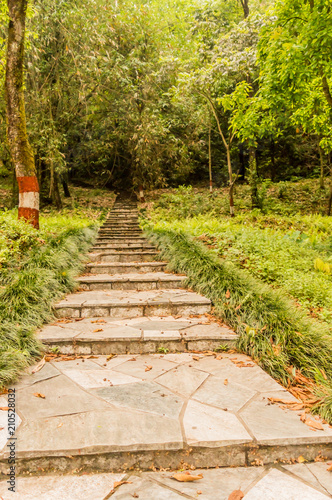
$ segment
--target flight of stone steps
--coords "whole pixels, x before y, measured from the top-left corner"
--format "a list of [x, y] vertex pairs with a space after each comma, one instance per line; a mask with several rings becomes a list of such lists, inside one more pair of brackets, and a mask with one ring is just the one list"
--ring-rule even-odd
[[[107, 219], [99, 231], [98, 236], [89, 256], [90, 260], [86, 267], [86, 273], [78, 279], [80, 291], [70, 295], [55, 306], [60, 321], [43, 329], [39, 334], [44, 343], [51, 347], [56, 347], [59, 353], [68, 354], [127, 354], [196, 350], [212, 350], [224, 345], [233, 346], [237, 336], [228, 328], [220, 325], [209, 316], [211, 304], [208, 299], [196, 293], [183, 289], [184, 277], [166, 271], [167, 263], [160, 261], [158, 251], [148, 242], [139, 226], [137, 207], [127, 203], [123, 204], [119, 202], [115, 204]], [[130, 323], [120, 325], [115, 322], [127, 318]], [[164, 321], [169, 316], [171, 321]], [[150, 317], [153, 321], [145, 322]]]
[[[198, 498], [226, 500], [233, 489], [243, 488], [248, 499], [262, 500], [279, 498], [280, 486], [288, 495], [281, 498], [298, 498], [291, 492], [298, 489], [301, 498], [324, 500], [330, 489], [307, 478], [310, 470], [325, 481], [327, 465], [323, 462], [332, 458], [332, 427], [304, 411], [303, 405], [248, 357], [233, 350], [223, 351], [223, 346], [236, 344], [236, 334], [212, 318], [210, 300], [182, 287], [185, 277], [167, 273], [167, 263], [158, 260], [158, 253], [139, 230], [137, 206], [119, 201], [114, 206], [100, 232], [92, 250], [85, 274], [78, 278], [79, 290], [67, 296], [56, 305], [58, 320], [40, 329], [39, 336], [51, 353], [15, 385], [16, 402], [15, 463], [19, 492], [8, 497], [6, 479], [10, 469], [7, 426], [6, 395], [0, 396], [0, 475], [0, 495], [6, 500], [46, 499], [93, 500], [141, 498], [147, 500], [154, 498]], [[202, 472], [202, 480], [190, 486], [170, 480], [171, 470], [211, 468]]]

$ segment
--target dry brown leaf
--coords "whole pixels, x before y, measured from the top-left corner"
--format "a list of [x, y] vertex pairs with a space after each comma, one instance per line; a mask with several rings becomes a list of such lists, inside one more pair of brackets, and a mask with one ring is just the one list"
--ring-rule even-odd
[[132, 481], [115, 481], [113, 485], [113, 490], [114, 490], [118, 487], [124, 484], [132, 484]]
[[228, 500], [242, 500], [244, 497], [244, 493], [240, 490], [235, 490], [229, 495]]
[[299, 456], [297, 460], [299, 462], [297, 463], [302, 463], [306, 462], [306, 460], [302, 455], [300, 456]]
[[332, 463], [327, 469], [327, 471], [332, 472]]
[[310, 427], [316, 430], [323, 430], [324, 432], [324, 429], [321, 423], [316, 421], [309, 418], [307, 419], [306, 419], [304, 423]]
[[146, 366], [145, 371], [146, 372], [150, 371], [150, 369], [151, 371], [153, 367], [151, 365], [147, 365], [149, 366]]
[[44, 395], [41, 393], [33, 393], [34, 396], [40, 398], [45, 399], [45, 395]]
[[57, 425], [57, 428], [59, 428], [63, 426], [63, 423], [61, 423]]
[[214, 358], [217, 360], [222, 360], [223, 358], [221, 354], [218, 355]]
[[0, 411], [8, 411], [9, 409], [9, 407], [0, 407]]
[[228, 289], [225, 295], [227, 299], [229, 299], [231, 295], [229, 290]]
[[93, 330], [93, 333], [100, 332], [104, 330], [102, 328], [98, 328], [98, 329]]
[[31, 374], [32, 374], [36, 373], [41, 370], [42, 367], [44, 366], [46, 362], [45, 357], [39, 362], [39, 363], [35, 365], [35, 367], [31, 370]]
[[325, 380], [327, 380], [327, 377], [324, 371], [322, 370], [324, 369], [320, 369], [320, 371]]
[[106, 361], [108, 361], [112, 359], [114, 357], [116, 357], [116, 355], [111, 353], [112, 354], [110, 354], [107, 356]]
[[196, 476], [191, 475], [190, 472], [185, 472], [183, 473], [175, 473], [171, 478], [175, 479], [180, 482], [192, 482], [203, 478], [203, 474], [199, 474]]
[[196, 361], [199, 361], [200, 360], [199, 356], [193, 356], [192, 359]]
[[225, 379], [224, 381], [224, 385], [227, 386], [228, 384], [228, 379]]

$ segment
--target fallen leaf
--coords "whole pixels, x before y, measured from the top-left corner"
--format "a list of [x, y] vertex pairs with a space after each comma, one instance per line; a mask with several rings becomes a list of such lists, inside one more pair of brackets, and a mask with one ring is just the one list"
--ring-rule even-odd
[[151, 366], [146, 366], [145, 371], [146, 372], [147, 372], [151, 370], [152, 370], [152, 366], [150, 365]]
[[227, 299], [229, 299], [231, 294], [230, 295], [230, 291], [228, 289], [226, 293], [227, 294], [225, 294]]
[[132, 494], [133, 498], [139, 498], [139, 496], [135, 491], [133, 495]]
[[114, 490], [118, 487], [124, 484], [132, 484], [132, 481], [117, 481], [115, 482], [114, 482], [113, 486], [113, 490]]
[[316, 430], [324, 430], [324, 429], [321, 423], [316, 421], [309, 418], [307, 419], [306, 419], [304, 423], [310, 427]]
[[235, 490], [229, 495], [228, 500], [240, 500], [244, 498], [244, 493], [240, 490]]
[[9, 407], [0, 407], [0, 410], [3, 411], [8, 411], [9, 409]]
[[63, 423], [61, 423], [56, 427], [59, 428], [63, 426]]
[[98, 329], [93, 330], [93, 333], [98, 332], [100, 332], [104, 330], [102, 328], [98, 328]]
[[113, 357], [117, 357], [116, 356], [115, 354], [109, 354], [106, 359], [106, 361], [108, 361], [112, 359]]
[[224, 381], [224, 385], [227, 386], [228, 384], [228, 379], [225, 379]]
[[31, 370], [31, 374], [33, 374], [41, 370], [41, 369], [45, 364], [46, 363], [45, 356], [39, 363], [35, 365], [35, 367]]
[[187, 472], [183, 473], [177, 473], [170, 477], [180, 482], [190, 482], [198, 480], [203, 478], [203, 474], [199, 474], [196, 476], [191, 475], [190, 472]]
[[299, 456], [297, 461], [299, 462], [297, 463], [302, 463], [306, 462], [306, 460], [302, 455], [300, 456]]
[[196, 494], [199, 495], [203, 494], [202, 493], [202, 491], [201, 490], [197, 490]]
[[40, 393], [33, 393], [34, 396], [40, 398], [45, 399], [45, 395], [44, 395]]
[[332, 465], [330, 465], [327, 469], [327, 471], [332, 472]]
[[192, 359], [196, 361], [199, 361], [200, 360], [199, 356], [193, 356]]

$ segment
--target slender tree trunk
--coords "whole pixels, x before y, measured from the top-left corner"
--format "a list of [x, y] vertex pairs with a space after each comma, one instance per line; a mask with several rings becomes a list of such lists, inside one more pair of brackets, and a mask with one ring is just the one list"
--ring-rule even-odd
[[55, 171], [54, 178], [54, 183], [53, 198], [53, 202], [55, 203], [57, 210], [61, 210], [63, 208], [60, 190], [59, 187], [59, 177], [57, 173]]
[[318, 143], [318, 147], [320, 159], [320, 176], [319, 183], [320, 189], [324, 189], [324, 158], [322, 149]]
[[328, 203], [327, 215], [329, 216], [331, 215], [332, 201], [332, 167], [330, 153], [328, 156], [328, 162], [330, 170], [330, 189]]
[[139, 187], [139, 194], [140, 202], [144, 203], [145, 202], [144, 193], [143, 187], [141, 184]]
[[18, 217], [24, 219], [30, 223], [36, 228], [39, 229], [39, 185], [36, 175], [35, 162], [33, 153], [27, 137], [25, 111], [23, 80], [24, 66], [24, 53], [25, 25], [27, 4], [28, 0], [7, 0], [10, 22], [9, 20], [5, 85], [6, 97], [7, 125], [7, 133], [11, 156], [14, 164], [19, 190], [19, 202]]
[[61, 176], [61, 182], [63, 187], [65, 199], [66, 198], [72, 197], [71, 196], [68, 183], [68, 174], [67, 172]]
[[16, 177], [15, 169], [13, 167], [12, 176], [12, 195], [11, 204], [11, 208], [15, 208], [17, 206], [18, 198], [18, 187]]
[[253, 147], [249, 147], [249, 182], [251, 190], [251, 200], [252, 208], [259, 208], [260, 206], [258, 195], [258, 179], [257, 170], [256, 153], [256, 149]]
[[249, 0], [241, 0], [241, 4], [243, 9], [244, 17], [245, 18], [247, 18], [248, 17], [250, 13], [249, 6]]
[[229, 195], [230, 213], [231, 217], [234, 217], [234, 201], [233, 197], [235, 180], [233, 179], [233, 175], [231, 162], [230, 151], [229, 145], [227, 145], [226, 152], [227, 158], [227, 162], [229, 177], [229, 181], [230, 185], [229, 190]]
[[209, 132], [208, 150], [209, 154], [209, 174], [210, 190], [211, 195], [213, 191], [212, 172], [212, 166], [211, 147], [211, 123], [210, 121]]

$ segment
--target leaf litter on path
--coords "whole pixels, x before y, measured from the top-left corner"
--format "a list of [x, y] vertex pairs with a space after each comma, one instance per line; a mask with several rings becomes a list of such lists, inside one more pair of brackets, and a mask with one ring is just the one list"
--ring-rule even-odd
[[188, 471], [186, 472], [182, 472], [176, 473], [170, 477], [180, 482], [191, 482], [199, 480], [203, 478], [203, 474], [199, 474], [195, 476], [189, 473], [191, 472]]

